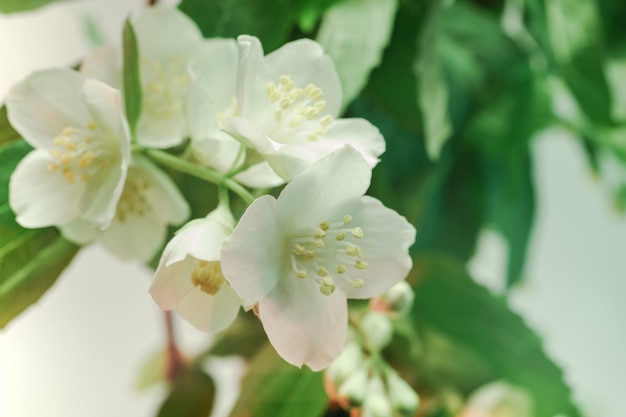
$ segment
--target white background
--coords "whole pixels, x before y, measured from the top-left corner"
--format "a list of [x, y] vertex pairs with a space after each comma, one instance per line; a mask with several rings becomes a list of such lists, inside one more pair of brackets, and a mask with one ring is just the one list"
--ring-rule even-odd
[[[513, 295], [512, 304], [544, 338], [547, 350], [563, 367], [577, 397], [591, 417], [626, 417], [626, 402], [622, 399], [626, 388], [626, 332], [624, 326], [626, 315], [626, 220], [614, 211], [605, 186], [591, 177], [580, 146], [564, 132], [551, 129], [535, 141], [534, 150], [538, 197], [538, 216], [531, 247], [525, 285]], [[161, 315], [147, 293], [151, 276], [141, 265], [117, 261], [95, 246], [82, 252], [49, 293], [0, 333], [0, 417], [148, 417], [153, 416], [164, 393], [163, 386], [140, 394], [134, 387], [142, 362], [162, 346], [164, 339]], [[0, 18], [0, 98], [10, 86], [34, 69], [75, 64], [91, 49], [85, 34], [84, 17], [89, 14], [97, 21], [107, 40], [119, 41], [123, 19], [144, 2], [136, 0], [94, 0], [55, 5], [35, 12]], [[501, 288], [499, 277], [503, 276], [505, 249], [501, 239], [493, 232], [485, 232], [481, 238], [479, 251], [470, 266], [477, 278], [495, 291]], [[202, 334], [180, 323], [179, 327], [185, 348], [193, 350], [207, 341]], [[226, 380], [226, 394], [231, 394], [240, 366], [215, 367]], [[227, 401], [221, 405], [221, 415], [228, 406]]]

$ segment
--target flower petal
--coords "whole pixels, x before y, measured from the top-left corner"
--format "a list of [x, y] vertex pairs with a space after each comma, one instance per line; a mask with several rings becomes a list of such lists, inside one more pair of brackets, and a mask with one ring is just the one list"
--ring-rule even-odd
[[36, 148], [50, 148], [53, 140], [65, 128], [71, 126], [83, 126], [88, 120], [88, 114], [82, 97], [83, 85], [85, 78], [80, 74], [69, 69], [51, 69], [35, 72], [13, 87], [9, 92], [6, 100], [9, 119], [12, 125], [24, 138], [31, 145]]
[[359, 201], [349, 204], [342, 208], [343, 212], [352, 214], [352, 223], [361, 227], [364, 232], [364, 237], [360, 239], [359, 244], [363, 253], [363, 258], [368, 264], [367, 269], [358, 269], [349, 265], [346, 274], [354, 278], [359, 278], [363, 280], [365, 285], [360, 289], [343, 280], [337, 280], [336, 285], [350, 298], [366, 299], [381, 294], [406, 277], [412, 266], [412, 260], [408, 253], [409, 247], [414, 243], [416, 232], [414, 227], [402, 216], [393, 210], [386, 207], [377, 199], [364, 195]]
[[141, 55], [153, 58], [167, 57], [170, 53], [180, 53], [194, 48], [202, 39], [202, 34], [192, 20], [187, 15], [172, 7], [158, 6], [144, 9], [132, 23], [136, 33]]
[[244, 214], [235, 228], [229, 240], [224, 243], [221, 256], [222, 273], [240, 298], [244, 300], [246, 305], [254, 304], [266, 295], [276, 284], [283, 268], [283, 253], [284, 249], [283, 232], [277, 221], [276, 214], [276, 201], [272, 196], [264, 195], [254, 201]]
[[290, 279], [284, 279], [264, 298], [259, 303], [259, 315], [269, 339], [276, 350], [286, 361], [300, 367], [305, 364], [315, 371], [323, 369], [339, 356], [344, 346], [347, 334], [347, 302], [344, 294], [338, 291], [328, 296], [322, 295], [315, 281], [308, 279], [300, 280], [294, 277]]
[[266, 161], [254, 165], [242, 172], [238, 174], [234, 177], [237, 181], [251, 188], [271, 188], [279, 186], [285, 183], [284, 179], [277, 175]]
[[34, 150], [24, 157], [17, 166], [10, 179], [9, 190], [9, 204], [17, 216], [16, 221], [24, 227], [33, 228], [55, 225], [63, 225], [81, 216], [80, 202], [85, 191], [85, 185], [81, 181], [73, 184], [68, 184], [61, 172], [50, 172], [48, 166], [53, 162], [48, 153], [42, 150]]
[[137, 125], [137, 141], [143, 146], [159, 149], [163, 149], [179, 145], [183, 140], [187, 130], [187, 126], [182, 112], [171, 117], [163, 117], [160, 115], [154, 115], [148, 112], [142, 112]]
[[215, 295], [211, 295], [204, 292], [197, 286], [191, 291], [181, 300], [177, 309], [181, 316], [197, 328], [208, 333], [214, 333], [225, 329], [234, 321], [241, 305], [239, 298], [228, 284], [224, 283]]
[[179, 224], [186, 220], [190, 214], [190, 207], [182, 194], [170, 178], [146, 158], [142, 157], [136, 156], [131, 166], [132, 174], [135, 178], [145, 180], [150, 186], [145, 191], [146, 198], [155, 209], [155, 216], [161, 223], [170, 224]]
[[242, 144], [220, 130], [213, 135], [214, 139], [194, 140], [191, 144], [193, 154], [196, 159], [201, 163], [214, 168], [221, 172], [227, 172], [234, 167], [241, 152]]
[[288, 43], [266, 56], [264, 62], [267, 79], [262, 81], [277, 81], [280, 75], [289, 75], [297, 85], [303, 87], [310, 83], [315, 85], [322, 90], [326, 104], [326, 112], [334, 117], [338, 115], [341, 104], [342, 93], [340, 81], [333, 62], [331, 58], [325, 54], [320, 44], [310, 39], [300, 39]]
[[122, 56], [120, 48], [107, 45], [95, 49], [83, 62], [80, 68], [80, 72], [88, 78], [96, 79], [107, 84], [112, 87], [121, 91], [123, 87], [122, 76]]
[[180, 301], [196, 288], [193, 284], [190, 278], [195, 265], [195, 260], [191, 257], [186, 257], [175, 262], [170, 262], [172, 259], [171, 255], [176, 244], [173, 245], [173, 241], [170, 241], [165, 250], [149, 291], [151, 295], [159, 307], [163, 310], [171, 310], [176, 309], [179, 305]]
[[236, 42], [232, 39], [210, 39], [204, 41], [194, 52], [190, 65], [190, 75], [191, 87], [187, 105], [189, 129], [193, 139], [212, 139], [221, 128], [218, 118], [218, 113], [222, 112], [231, 107], [235, 110], [236, 98], [236, 78], [238, 55]]
[[321, 159], [308, 169], [295, 177], [284, 189], [281, 193], [278, 200], [278, 211], [281, 224], [288, 230], [293, 230], [303, 226], [312, 226], [330, 217], [336, 212], [337, 208], [352, 200], [357, 199], [363, 195], [369, 186], [371, 177], [371, 170], [361, 155], [349, 145]]
[[318, 142], [315, 142], [315, 147], [325, 155], [348, 144], [355, 148], [366, 160], [369, 166], [373, 168], [379, 161], [378, 157], [384, 153], [386, 145], [385, 141], [378, 128], [365, 119], [358, 118], [336, 119], [331, 125], [328, 133], [323, 136]]

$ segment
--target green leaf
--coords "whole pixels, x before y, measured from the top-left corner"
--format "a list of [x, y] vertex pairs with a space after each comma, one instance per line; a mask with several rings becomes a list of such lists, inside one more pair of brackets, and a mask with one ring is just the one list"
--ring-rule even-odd
[[127, 19], [124, 25], [123, 36], [123, 82], [125, 106], [126, 115], [132, 134], [134, 138], [137, 123], [141, 114], [142, 106], [142, 90], [140, 76], [140, 67], [138, 46], [135, 33], [131, 22]]
[[326, 53], [333, 59], [342, 84], [343, 100], [344, 106], [350, 103], [366, 84], [371, 70], [381, 62], [382, 54], [390, 39], [396, 10], [398, 6], [397, 0], [349, 0], [334, 6], [325, 13], [318, 32], [317, 40], [323, 47]]
[[257, 317], [251, 314], [242, 314], [240, 313], [235, 321], [225, 330], [219, 333], [209, 352], [212, 355], [222, 356], [237, 355], [249, 358], [258, 352], [267, 343], [267, 338], [260, 322]]
[[211, 377], [196, 367], [190, 367], [185, 369], [178, 375], [173, 383], [171, 391], [158, 412], [157, 417], [205, 417], [209, 416], [213, 408], [215, 393], [215, 385]]
[[6, 108], [0, 108], [0, 328], [4, 328], [9, 322], [37, 300], [51, 287], [78, 250], [78, 247], [64, 240], [54, 228], [38, 229], [25, 229], [18, 225], [8, 203], [8, 192], [10, 176], [19, 162], [31, 149], [19, 136], [8, 123]]
[[268, 344], [258, 353], [250, 364], [248, 372], [244, 380], [241, 394], [229, 416], [234, 417], [294, 417], [319, 417], [323, 415], [327, 407], [328, 400], [323, 385], [323, 374], [314, 372], [304, 368], [299, 369], [285, 362], [277, 355], [272, 346]]
[[552, 417], [557, 414], [572, 417], [581, 417], [580, 410], [572, 403], [570, 390], [564, 381], [562, 370], [545, 354], [540, 337], [526, 325], [520, 316], [510, 310], [505, 300], [494, 295], [471, 279], [461, 264], [444, 256], [432, 255], [415, 257], [413, 277], [418, 279], [415, 285], [417, 299], [411, 314], [417, 326], [423, 323], [432, 327], [481, 358], [501, 377], [526, 389], [534, 397], [536, 417]]
[[449, 93], [443, 72], [439, 49], [440, 27], [440, 20], [444, 10], [443, 0], [438, 0], [432, 3], [429, 15], [419, 34], [419, 54], [416, 62], [415, 69], [418, 80], [418, 100], [423, 119], [427, 153], [431, 159], [438, 159], [443, 146], [452, 133], [452, 127], [448, 112]]
[[33, 10], [54, 2], [66, 1], [68, 0], [0, 0], [0, 13], [12, 13]]
[[605, 55], [602, 28], [595, 0], [543, 0], [545, 4], [547, 24], [552, 50], [561, 75], [576, 98], [580, 106], [592, 122], [604, 126], [613, 124], [611, 104], [612, 99], [605, 73]]
[[259, 37], [267, 53], [281, 46], [287, 39], [291, 28], [295, 23], [297, 12], [295, 2], [288, 0], [271, 0], [251, 2], [247, 0], [183, 0], [178, 7], [195, 21], [205, 37], [236, 37], [241, 34], [247, 34]]
[[143, 364], [140, 370], [135, 386], [138, 391], [144, 391], [161, 382], [166, 382], [167, 364], [167, 350], [161, 350], [150, 356]]

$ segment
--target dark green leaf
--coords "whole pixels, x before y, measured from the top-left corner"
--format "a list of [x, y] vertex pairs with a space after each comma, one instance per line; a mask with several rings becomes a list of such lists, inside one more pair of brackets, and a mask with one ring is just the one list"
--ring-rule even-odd
[[33, 10], [54, 2], [66, 1], [68, 0], [0, 0], [0, 13], [12, 13]]
[[536, 417], [550, 417], [561, 414], [571, 417], [581, 417], [580, 412], [572, 402], [570, 390], [563, 380], [563, 374], [559, 367], [546, 355], [541, 340], [524, 322], [517, 314], [511, 311], [504, 299], [495, 296], [472, 280], [465, 271], [462, 264], [440, 255], [431, 255], [414, 258], [413, 277], [417, 279], [415, 287], [417, 299], [411, 314], [418, 326], [422, 323], [431, 326], [452, 340], [480, 357], [501, 377], [528, 390], [535, 400]]
[[130, 21], [128, 19], [125, 23], [123, 33], [123, 78], [124, 96], [126, 116], [132, 133], [134, 138], [135, 129], [141, 113], [142, 105], [142, 90], [140, 76], [140, 67], [138, 46], [134, 30]]
[[293, 2], [289, 0], [272, 0], [251, 2], [246, 0], [183, 0], [178, 7], [195, 21], [205, 37], [236, 37], [241, 34], [247, 34], [259, 37], [266, 52], [272, 51], [280, 46], [287, 40], [290, 29], [294, 25], [297, 14]]
[[215, 385], [211, 377], [195, 367], [190, 367], [183, 370], [175, 379], [170, 393], [162, 405], [158, 413], [157, 417], [205, 417], [209, 416], [213, 408], [215, 393]]
[[230, 415], [232, 417], [318, 417], [323, 415], [327, 407], [328, 400], [323, 385], [323, 376], [321, 372], [316, 373], [304, 368], [299, 369], [285, 362], [277, 355], [272, 346], [268, 344], [255, 357], [249, 366], [249, 370], [244, 380], [241, 394]]
[[15, 222], [15, 217], [9, 206], [8, 199], [8, 187], [11, 174], [18, 163], [31, 149], [10, 126], [6, 117], [6, 108], [0, 109], [0, 328], [5, 327], [9, 322], [37, 300], [51, 287], [78, 250], [78, 247], [64, 240], [54, 228], [40, 229], [24, 229]]

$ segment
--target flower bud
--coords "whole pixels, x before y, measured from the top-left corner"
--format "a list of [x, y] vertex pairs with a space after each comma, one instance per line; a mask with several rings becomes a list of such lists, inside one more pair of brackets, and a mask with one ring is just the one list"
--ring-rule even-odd
[[368, 385], [368, 370], [365, 368], [360, 368], [351, 374], [339, 388], [338, 392], [340, 396], [346, 397], [350, 400], [350, 404], [354, 406], [358, 406], [363, 403]]
[[392, 339], [393, 333], [393, 327], [390, 319], [385, 314], [374, 312], [369, 312], [363, 319], [361, 322], [361, 329], [363, 336], [363, 342], [365, 347], [372, 351], [379, 351], [388, 346]]
[[414, 298], [414, 293], [409, 284], [405, 281], [401, 281], [386, 292], [380, 296], [372, 300], [372, 308], [377, 311], [381, 311], [387, 313], [395, 318], [404, 317], [412, 309]]
[[403, 416], [414, 416], [419, 406], [419, 398], [417, 394], [407, 382], [403, 379], [394, 371], [390, 369], [386, 374], [389, 397], [394, 411]]
[[384, 383], [379, 375], [374, 375], [370, 380], [367, 387], [367, 395], [362, 409], [363, 417], [388, 417], [392, 416], [392, 408], [385, 389]]
[[348, 343], [344, 348], [342, 353], [326, 370], [327, 375], [335, 386], [339, 386], [358, 368], [362, 361], [362, 351], [359, 345], [355, 343]]

